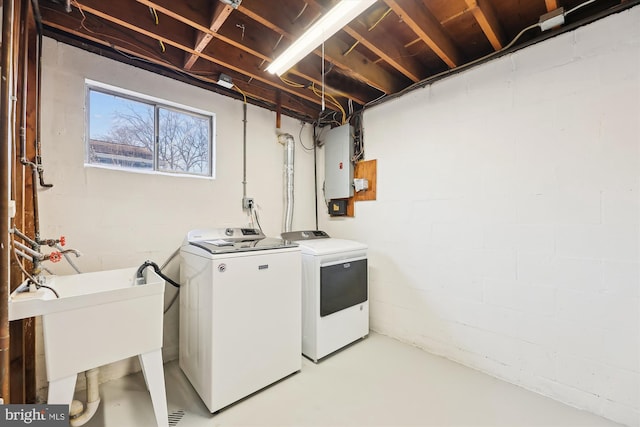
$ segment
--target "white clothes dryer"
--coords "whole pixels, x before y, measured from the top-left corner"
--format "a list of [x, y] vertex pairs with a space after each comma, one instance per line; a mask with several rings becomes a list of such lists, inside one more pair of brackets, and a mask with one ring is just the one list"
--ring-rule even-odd
[[369, 332], [367, 245], [356, 241], [332, 238], [325, 232], [316, 230], [281, 233], [284, 240], [299, 243], [302, 254], [302, 354], [315, 362], [351, 343], [367, 336]]

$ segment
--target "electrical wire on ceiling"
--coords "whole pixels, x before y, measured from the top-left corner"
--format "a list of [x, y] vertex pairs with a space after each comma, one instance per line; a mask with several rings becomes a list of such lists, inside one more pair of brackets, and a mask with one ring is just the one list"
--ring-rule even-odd
[[[159, 18], [156, 9], [152, 7], [148, 7], [151, 15], [154, 20], [155, 25], [158, 26], [159, 24]], [[158, 42], [162, 52], [165, 53], [166, 49], [164, 44], [162, 40], [158, 39]]]
[[[440, 73], [435, 74], [415, 83], [400, 91], [391, 95], [384, 94], [378, 98], [367, 103], [363, 107], [363, 109], [377, 104], [384, 100], [395, 99], [403, 95], [416, 89], [422, 88], [439, 79], [464, 70], [484, 61], [506, 54], [509, 49], [528, 31], [537, 27], [544, 28], [545, 20], [540, 20], [539, 22], [530, 25], [524, 28], [505, 46], [501, 49], [452, 69], [446, 70]], [[584, 7], [597, 1], [598, 0], [588, 0], [567, 11], [562, 13], [563, 23], [566, 16]]]
[[308, 7], [309, 6], [307, 2], [305, 2], [304, 6], [295, 18], [293, 18], [292, 23], [294, 23], [301, 17]]
[[233, 87], [236, 90], [243, 96], [244, 102], [246, 105], [247, 101], [247, 96], [245, 92], [241, 90], [238, 86], [234, 84]]
[[[161, 62], [172, 65], [167, 61], [155, 55], [155, 54], [140, 48], [139, 44], [136, 44], [121, 38], [92, 30], [86, 26], [87, 17], [84, 11], [80, 5], [76, 0], [73, 0], [73, 4], [79, 11], [82, 17], [80, 21], [80, 27], [89, 33], [94, 35], [103, 37], [109, 39], [115, 40], [142, 50], [147, 54], [152, 57], [156, 58]], [[43, 9], [49, 10], [55, 13], [59, 13], [57, 10], [43, 7]], [[152, 61], [145, 60], [146, 62], [153, 63]], [[111, 47], [115, 49], [114, 45], [112, 43]], [[135, 58], [134, 56], [129, 58]], [[144, 60], [142, 57], [140, 60]]]
[[[389, 7], [382, 15], [382, 16], [375, 21], [368, 29], [367, 31], [370, 32], [381, 22], [385, 19], [384, 18], [390, 14], [392, 10], [393, 9]], [[347, 56], [350, 53], [360, 44], [360, 40], [356, 40], [350, 48], [344, 53], [343, 52], [343, 56]]]
[[314, 150], [313, 144], [312, 143], [312, 147], [306, 147], [303, 142], [302, 139], [302, 131], [303, 131], [306, 124], [306, 123], [303, 122], [300, 128], [299, 135], [299, 142], [303, 149], [309, 152]]
[[[325, 93], [326, 98], [339, 109], [342, 114], [342, 124], [346, 123], [347, 116], [343, 107], [342, 106], [331, 94]], [[316, 88], [314, 83], [311, 83], [311, 88], [316, 95], [318, 96], [322, 96], [324, 94], [319, 93]], [[324, 109], [324, 107], [322, 111], [326, 110]]]
[[321, 47], [322, 45], [321, 53], [322, 51], [321, 60], [321, 67], [322, 89], [322, 94], [321, 98], [322, 106], [322, 111], [326, 110], [325, 109], [325, 44], [323, 40]]
[[[135, 60], [145, 62], [154, 65], [166, 65], [174, 71], [187, 77], [194, 78], [204, 82], [217, 84], [217, 81], [202, 76], [185, 70], [167, 60], [147, 51], [145, 53], [159, 62], [156, 62], [140, 57], [128, 54], [120, 49], [113, 43], [109, 46], [116, 52], [131, 60]], [[332, 95], [327, 93], [319, 94], [314, 85], [309, 86], [295, 83], [282, 77], [280, 77], [284, 83], [294, 87], [311, 89], [314, 94], [323, 99], [323, 111], [325, 108], [324, 102], [326, 97], [329, 102], [339, 109], [343, 116], [342, 124], [344, 123], [347, 117], [343, 107]], [[86, 26], [87, 16], [77, 0], [71, 0], [82, 16], [80, 26], [86, 31], [92, 34], [124, 43], [140, 49], [139, 45], [130, 42], [121, 38], [92, 30]], [[235, 89], [242, 95], [245, 103], [247, 102], [247, 97], [259, 101], [259, 98], [254, 97], [243, 91], [234, 85]], [[149, 6], [150, 13], [155, 24], [159, 25], [159, 18], [155, 9]], [[161, 40], [158, 40], [163, 53], [167, 50]], [[283, 40], [282, 34], [276, 44], [276, 47]], [[57, 13], [56, 10], [47, 8], [47, 9]], [[322, 77], [324, 90], [324, 73]]]
[[[333, 95], [325, 92], [324, 94], [320, 93], [315, 86], [313, 82], [309, 85], [299, 83], [292, 81], [285, 77], [279, 76], [280, 80], [284, 83], [290, 86], [298, 88], [309, 88], [317, 96], [321, 98], [324, 96], [330, 103], [340, 110], [343, 116], [343, 125], [347, 116], [342, 106]], [[327, 108], [323, 107], [323, 111]]]
[[[187, 77], [196, 79], [203, 82], [217, 84], [217, 81], [195, 73], [186, 71], [174, 64], [164, 58], [158, 56], [150, 51], [143, 52], [156, 60], [155, 62], [142, 57], [131, 55], [118, 48], [115, 44], [111, 43], [109, 47], [119, 54], [131, 60], [144, 62], [153, 65], [161, 65], [169, 67], [173, 71]], [[80, 26], [86, 31], [94, 35], [118, 41], [132, 46], [140, 50], [140, 46], [123, 39], [107, 34], [95, 31], [86, 26], [87, 16], [77, 0], [72, 0], [74, 5], [79, 11], [82, 17], [80, 21]], [[235, 86], [236, 90], [243, 96], [244, 102], [249, 98], [259, 101], [259, 99], [241, 90]], [[44, 8], [53, 12], [57, 12], [56, 9]], [[149, 8], [150, 12], [154, 8]]]
[[564, 16], [568, 15], [583, 7], [595, 2], [597, 0], [589, 0], [574, 7], [568, 11], [564, 13]]

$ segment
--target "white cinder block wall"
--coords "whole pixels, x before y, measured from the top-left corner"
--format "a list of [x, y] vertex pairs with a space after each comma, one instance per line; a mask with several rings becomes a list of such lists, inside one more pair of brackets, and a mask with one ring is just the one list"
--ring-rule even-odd
[[355, 219], [322, 219], [321, 227], [335, 236], [367, 242], [370, 246], [371, 328], [559, 400], [628, 425], [640, 426], [640, 403], [638, 278], [640, 133], [640, 6], [450, 77], [364, 112], [366, 159], [378, 159], [377, 201], [355, 203]]
[[[42, 235], [46, 237], [66, 236], [68, 246], [84, 253], [75, 263], [85, 272], [138, 266], [148, 258], [161, 265], [180, 245], [187, 231], [194, 228], [237, 226], [247, 226], [248, 219], [241, 209], [243, 123], [242, 102], [160, 76], [53, 41], [45, 38], [43, 63], [42, 148], [46, 180], [55, 186], [39, 192]], [[84, 166], [85, 104], [85, 78], [188, 106], [216, 113], [216, 179], [207, 179], [133, 173]], [[283, 207], [283, 147], [276, 141], [274, 112], [248, 105], [247, 168], [247, 193], [258, 205], [261, 225], [268, 236], [280, 236]], [[283, 116], [281, 129], [296, 137], [294, 228], [313, 228], [315, 223], [313, 185], [313, 155], [300, 148], [298, 140], [301, 123]], [[178, 303], [165, 315], [163, 352], [165, 362], [178, 357]], [[101, 381], [122, 376], [138, 368], [136, 360], [131, 360], [101, 368]], [[39, 387], [46, 386], [43, 349], [40, 344], [37, 365]], [[57, 274], [72, 274], [72, 270], [63, 262], [50, 266]], [[179, 263], [176, 258], [165, 271], [177, 280]], [[176, 290], [167, 283], [165, 305], [175, 294]], [[311, 126], [307, 125], [302, 137], [311, 140]]]

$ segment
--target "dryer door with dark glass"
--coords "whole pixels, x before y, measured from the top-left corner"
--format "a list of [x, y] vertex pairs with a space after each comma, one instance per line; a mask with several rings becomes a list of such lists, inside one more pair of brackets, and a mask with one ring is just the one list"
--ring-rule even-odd
[[367, 258], [359, 258], [361, 259], [345, 260], [336, 263], [322, 264], [320, 270], [320, 316], [323, 317], [347, 308], [367, 301], [368, 296], [367, 277]]

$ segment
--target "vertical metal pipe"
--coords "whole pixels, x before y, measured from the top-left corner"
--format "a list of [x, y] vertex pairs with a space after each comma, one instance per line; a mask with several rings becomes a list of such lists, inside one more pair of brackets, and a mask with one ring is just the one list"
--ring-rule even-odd
[[319, 231], [318, 216], [318, 188], [317, 165], [317, 146], [316, 137], [317, 139], [316, 131], [316, 127], [314, 123], [313, 128], [313, 148], [314, 170], [314, 192], [315, 198], [314, 196], [315, 204], [315, 229]]
[[288, 134], [280, 134], [278, 138], [280, 142], [284, 145], [284, 168], [283, 166], [284, 198], [283, 232], [290, 232], [292, 228], [294, 201], [294, 165], [295, 143], [293, 136], [287, 133]]
[[243, 107], [243, 178], [242, 182], [243, 186], [243, 202], [246, 197], [246, 190], [247, 180], [246, 176], [247, 150], [247, 104], [248, 103], [244, 102]]
[[12, 130], [10, 119], [13, 115], [13, 104], [11, 91], [13, 86], [13, 53], [14, 31], [14, 0], [3, 0], [2, 32], [2, 47], [0, 93], [0, 171], [3, 175], [0, 180], [0, 394], [6, 404], [10, 402], [9, 389], [10, 382], [9, 333], [8, 306], [10, 283], [10, 220], [9, 216], [11, 168], [10, 163], [12, 148]]

